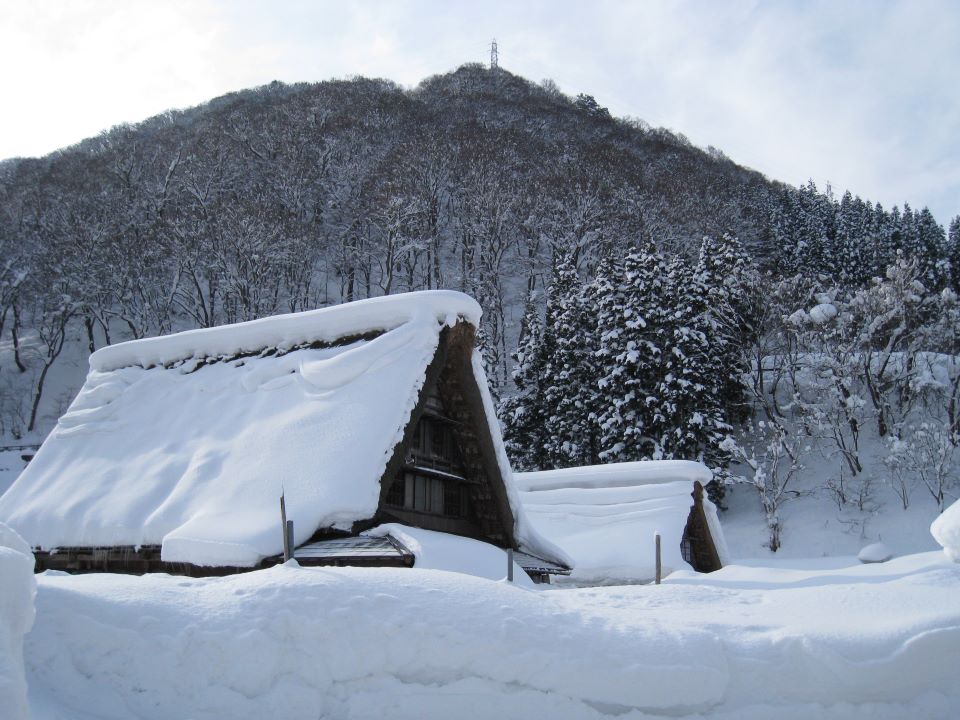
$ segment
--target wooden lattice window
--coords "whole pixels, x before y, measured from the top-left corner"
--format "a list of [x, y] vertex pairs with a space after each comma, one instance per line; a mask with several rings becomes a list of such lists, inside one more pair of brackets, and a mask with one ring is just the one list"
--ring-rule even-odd
[[462, 517], [466, 515], [467, 493], [458, 480], [435, 477], [408, 471], [397, 478], [389, 490], [386, 499], [387, 505], [408, 510], [451, 517]]
[[456, 465], [457, 452], [453, 428], [449, 422], [442, 419], [430, 416], [423, 416], [417, 424], [409, 447], [415, 461], [431, 467], [448, 468]]

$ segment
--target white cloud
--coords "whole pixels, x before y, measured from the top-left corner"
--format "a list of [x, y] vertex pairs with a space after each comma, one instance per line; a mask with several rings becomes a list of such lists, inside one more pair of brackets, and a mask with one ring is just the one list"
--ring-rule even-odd
[[588, 92], [618, 115], [628, 114], [680, 131], [700, 145], [715, 145], [739, 162], [796, 185], [810, 177], [885, 203], [929, 204], [942, 222], [960, 211], [960, 43], [960, 5], [946, 0], [775, 3], [746, 0], [739, 2], [487, 2], [284, 2], [95, 2], [15, 2], [0, 6], [0, 61], [7, 70], [0, 81], [8, 110], [0, 119], [0, 156], [44, 153], [122, 121], [134, 121], [168, 108], [195, 104], [228, 91], [272, 81], [312, 81], [358, 74], [391, 78], [407, 86], [468, 61], [485, 61], [490, 37], [498, 37], [502, 66], [535, 81], [550, 76], [568, 93]]

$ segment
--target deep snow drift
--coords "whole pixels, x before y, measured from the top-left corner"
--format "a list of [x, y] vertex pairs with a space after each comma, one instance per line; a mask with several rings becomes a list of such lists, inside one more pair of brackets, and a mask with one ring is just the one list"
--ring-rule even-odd
[[25, 644], [35, 720], [60, 718], [149, 719], [189, 718], [457, 718], [526, 717], [574, 718], [676, 716], [743, 718], [950, 718], [960, 713], [960, 690], [954, 681], [960, 656], [960, 567], [938, 552], [832, 570], [773, 570], [733, 566], [707, 576], [678, 572], [663, 585], [541, 590], [436, 570], [280, 567], [224, 578], [39, 575], [38, 619]]
[[23, 648], [24, 635], [30, 630], [34, 620], [34, 599], [37, 584], [33, 573], [34, 559], [29, 547], [14, 531], [0, 522], [0, 715], [6, 720], [20, 720], [28, 717], [27, 690], [24, 671]]

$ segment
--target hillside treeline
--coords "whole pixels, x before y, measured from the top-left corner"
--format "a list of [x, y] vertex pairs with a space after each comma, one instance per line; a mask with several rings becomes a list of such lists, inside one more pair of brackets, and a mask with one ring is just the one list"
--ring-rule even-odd
[[919, 259], [935, 283], [955, 283], [949, 260], [957, 254], [927, 211], [887, 210], [857, 198], [780, 185], [737, 165], [715, 149], [699, 150], [680, 135], [635, 120], [613, 118], [589, 96], [566, 97], [549, 80], [536, 85], [507, 72], [469, 65], [406, 90], [388, 81], [362, 79], [293, 85], [278, 84], [224, 96], [199, 107], [120, 127], [41, 159], [9, 159], [0, 166], [0, 333], [9, 347], [0, 373], [30, 378], [28, 383], [0, 382], [4, 433], [15, 434], [38, 428], [45, 381], [72, 332], [92, 351], [104, 343], [232, 322], [412, 289], [455, 288], [475, 296], [485, 309], [481, 337], [494, 391], [507, 395], [524, 304], [530, 293], [544, 288], [561, 257], [582, 278], [594, 278], [604, 261], [616, 261], [644, 243], [692, 260], [704, 236], [735, 235], [762, 268], [782, 275], [824, 273], [845, 283], [864, 284], [902, 252]]

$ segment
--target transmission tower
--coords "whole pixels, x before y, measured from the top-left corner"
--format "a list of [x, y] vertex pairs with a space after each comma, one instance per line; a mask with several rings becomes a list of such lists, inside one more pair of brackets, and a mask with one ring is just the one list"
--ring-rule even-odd
[[493, 39], [490, 46], [490, 69], [494, 70], [498, 68], [498, 52], [497, 43], [495, 39]]

